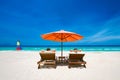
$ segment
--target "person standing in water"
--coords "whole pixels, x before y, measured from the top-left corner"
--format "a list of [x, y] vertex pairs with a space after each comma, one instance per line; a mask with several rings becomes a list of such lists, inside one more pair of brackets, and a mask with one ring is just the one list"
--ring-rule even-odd
[[16, 51], [17, 50], [21, 50], [20, 41], [18, 40], [16, 45], [17, 45]]

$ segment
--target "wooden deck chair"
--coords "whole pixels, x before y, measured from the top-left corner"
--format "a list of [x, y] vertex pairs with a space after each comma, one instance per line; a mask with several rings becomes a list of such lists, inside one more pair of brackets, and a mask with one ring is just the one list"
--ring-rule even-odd
[[85, 54], [70, 54], [72, 53], [69, 54], [68, 65], [69, 63], [68, 68], [71, 68], [72, 66], [81, 67], [82, 66], [86, 68], [86, 64], [85, 66], [86, 63], [83, 59], [83, 58]]
[[39, 53], [41, 58], [41, 59], [38, 63], [38, 69], [42, 67], [52, 67], [56, 68], [56, 62], [55, 53]]

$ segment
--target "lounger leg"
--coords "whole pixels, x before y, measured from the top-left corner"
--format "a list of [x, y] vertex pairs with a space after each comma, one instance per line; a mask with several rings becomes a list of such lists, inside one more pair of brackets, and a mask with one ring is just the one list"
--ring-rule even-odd
[[40, 69], [40, 63], [38, 66], [38, 69]]
[[56, 70], [56, 65], [54, 67]]
[[84, 64], [85, 69], [86, 67], [86, 65]]
[[68, 67], [69, 68], [71, 68], [70, 64]]

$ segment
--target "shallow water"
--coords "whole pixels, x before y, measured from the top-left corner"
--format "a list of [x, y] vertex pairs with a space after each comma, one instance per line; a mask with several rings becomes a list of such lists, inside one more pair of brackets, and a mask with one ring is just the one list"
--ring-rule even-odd
[[[78, 46], [70, 47], [66, 46], [68, 47], [63, 47], [63, 50], [65, 51], [74, 50], [72, 49], [76, 48], [83, 51], [120, 51], [120, 46]], [[52, 49], [50, 50], [54, 50], [61, 51], [61, 47], [55, 46], [57, 47], [53, 46], [55, 47], [51, 46], [50, 46], [36, 47], [38, 46], [34, 47], [36, 46], [33, 47], [33, 46], [29, 47], [22, 47], [22, 50], [28, 51], [31, 50], [29, 51], [34, 51], [47, 50], [45, 49], [49, 47], [50, 48]], [[16, 50], [16, 47], [7, 47], [3, 46], [5, 47], [0, 47], [0, 51], [7, 50]]]

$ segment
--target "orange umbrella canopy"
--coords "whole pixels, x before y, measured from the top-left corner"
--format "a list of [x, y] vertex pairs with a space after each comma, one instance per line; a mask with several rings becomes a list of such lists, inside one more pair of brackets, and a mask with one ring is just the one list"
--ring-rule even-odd
[[45, 34], [42, 35], [42, 38], [46, 40], [50, 40], [60, 42], [71, 42], [82, 39], [84, 37], [80, 35], [72, 32], [61, 30], [60, 31], [54, 32], [49, 33]]
[[63, 54], [63, 42], [71, 42], [82, 39], [84, 37], [80, 35], [72, 32], [61, 30], [60, 31], [54, 32], [49, 33], [41, 35], [42, 38], [46, 40], [57, 41], [57, 42], [61, 42], [61, 57]]

